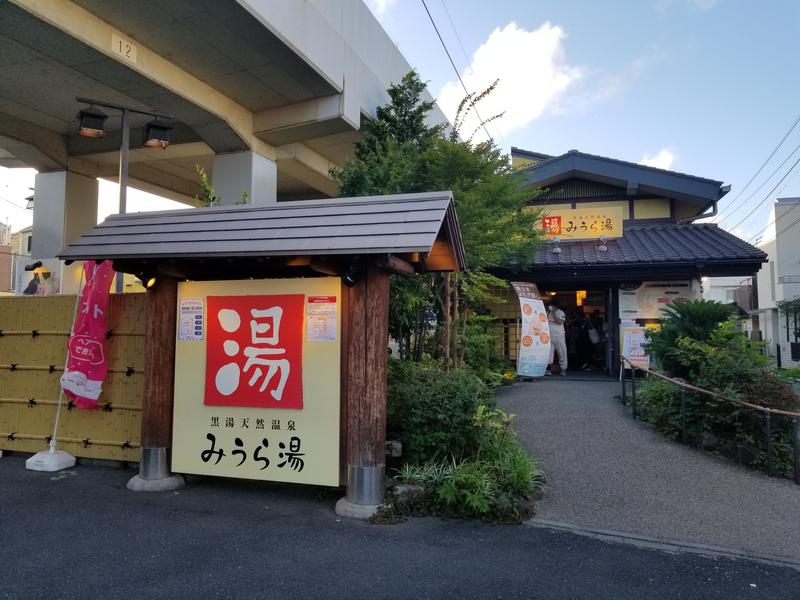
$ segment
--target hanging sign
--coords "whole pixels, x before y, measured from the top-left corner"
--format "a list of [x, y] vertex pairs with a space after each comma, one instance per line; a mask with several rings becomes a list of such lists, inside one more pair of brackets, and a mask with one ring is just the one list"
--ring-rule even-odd
[[536, 284], [524, 282], [512, 282], [512, 286], [517, 294], [520, 303], [521, 327], [517, 361], [517, 374], [522, 377], [537, 377], [544, 376], [546, 368], [549, 362], [550, 337], [548, 317]]
[[[174, 472], [335, 486], [339, 484], [340, 334], [341, 279], [332, 277], [319, 278], [198, 282], [180, 282], [177, 303], [199, 301], [206, 307], [200, 339], [181, 339], [178, 327], [176, 346], [172, 466]], [[309, 330], [316, 310], [325, 324], [313, 336]]]
[[65, 395], [81, 408], [92, 409], [97, 407], [102, 390], [102, 384], [107, 374], [108, 362], [106, 351], [106, 331], [105, 318], [109, 296], [109, 289], [115, 273], [111, 261], [104, 261], [98, 264], [94, 261], [85, 261], [83, 266], [85, 282], [79, 301], [79, 307], [68, 343], [68, 356], [66, 369], [61, 378], [61, 386]]
[[622, 207], [616, 207], [564, 209], [555, 208], [551, 209], [545, 208], [546, 213], [542, 220], [542, 228], [548, 237], [558, 237], [562, 240], [579, 239], [596, 239], [603, 235], [609, 238], [623, 237], [623, 227], [624, 211]]

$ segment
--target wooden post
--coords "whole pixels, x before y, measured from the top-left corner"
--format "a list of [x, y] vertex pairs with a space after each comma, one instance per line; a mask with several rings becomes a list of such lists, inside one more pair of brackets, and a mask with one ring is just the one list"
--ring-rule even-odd
[[337, 505], [337, 512], [349, 516], [370, 516], [383, 500], [384, 490], [387, 372], [389, 273], [369, 264], [349, 293], [348, 335], [346, 396], [348, 420], [347, 433], [347, 460], [348, 464], [347, 495]]
[[183, 479], [170, 473], [167, 452], [171, 445], [174, 383], [177, 300], [177, 280], [169, 277], [158, 277], [156, 285], [148, 290], [145, 305], [145, 337], [144, 382], [141, 424], [141, 456], [139, 474], [128, 482], [128, 488], [137, 491], [162, 491], [183, 486]]

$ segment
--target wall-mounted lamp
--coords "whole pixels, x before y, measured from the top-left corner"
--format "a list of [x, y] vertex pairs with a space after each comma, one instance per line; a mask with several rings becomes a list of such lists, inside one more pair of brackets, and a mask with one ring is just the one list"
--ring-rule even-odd
[[[121, 136], [119, 170], [119, 196], [118, 213], [123, 214], [127, 211], [128, 157], [130, 146], [130, 114], [137, 114], [152, 117], [156, 120], [148, 124], [145, 146], [166, 148], [169, 143], [168, 132], [170, 128], [158, 121], [159, 118], [168, 120], [172, 117], [154, 112], [98, 100], [76, 97], [76, 101], [89, 105], [89, 109], [82, 109], [79, 113], [80, 120], [79, 135], [85, 137], [101, 138], [105, 136], [104, 123], [108, 116], [94, 108], [97, 106], [121, 112]], [[117, 275], [116, 290], [120, 294], [123, 290], [123, 283], [122, 274]]]
[[607, 239], [607, 235], [603, 234], [599, 236], [599, 240], [598, 251], [601, 252], [605, 252], [609, 249], [606, 243]]
[[100, 138], [105, 136], [104, 124], [107, 118], [106, 114], [94, 108], [91, 104], [88, 109], [83, 109], [79, 111], [78, 116], [80, 121], [78, 133], [81, 137]]
[[142, 285], [145, 289], [150, 289], [155, 286], [157, 282], [157, 278], [154, 276], [150, 276], [144, 273], [140, 273], [136, 275], [140, 281]]
[[560, 241], [560, 237], [556, 236], [552, 238], [554, 245], [553, 249], [552, 247], [552, 252], [557, 254], [561, 253], [561, 249], [559, 245]]
[[349, 287], [353, 287], [357, 283], [357, 279], [360, 268], [357, 262], [353, 261], [347, 271], [342, 277], [343, 283]]
[[170, 135], [169, 133], [172, 128], [161, 122], [157, 119], [147, 124], [147, 132], [144, 146], [156, 148], [159, 147], [164, 149], [170, 144]]

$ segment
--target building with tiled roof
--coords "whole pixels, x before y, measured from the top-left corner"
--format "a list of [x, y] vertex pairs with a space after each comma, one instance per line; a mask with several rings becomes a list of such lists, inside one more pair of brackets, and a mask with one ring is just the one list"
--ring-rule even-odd
[[[530, 208], [540, 210], [546, 239], [522, 271], [499, 273], [509, 280], [535, 282], [544, 297], [555, 299], [568, 315], [568, 322], [590, 315], [604, 338], [589, 366], [611, 373], [617, 372], [623, 327], [652, 325], [660, 321], [662, 305], [677, 298], [700, 298], [702, 276], [753, 276], [766, 260], [766, 253], [713, 224], [695, 222], [716, 215], [718, 203], [731, 189], [720, 181], [572, 150], [559, 156], [512, 148], [512, 164], [531, 191]], [[503, 328], [503, 353], [513, 361], [516, 356], [516, 334], [519, 310], [512, 292], [508, 302], [491, 310]]]

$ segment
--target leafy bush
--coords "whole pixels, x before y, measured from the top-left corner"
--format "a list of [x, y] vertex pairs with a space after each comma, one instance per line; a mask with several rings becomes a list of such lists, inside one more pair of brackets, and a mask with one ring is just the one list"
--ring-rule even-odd
[[685, 368], [680, 362], [675, 360], [674, 353], [677, 342], [680, 338], [687, 338], [698, 341], [707, 341], [719, 326], [729, 318], [733, 310], [731, 306], [708, 300], [689, 300], [667, 304], [663, 310], [665, 315], [661, 330], [648, 332], [649, 348], [654, 354], [659, 364], [670, 374], [685, 378], [688, 374]]
[[800, 379], [800, 367], [792, 367], [792, 368], [780, 370], [778, 374], [781, 378], [788, 379]]
[[471, 419], [480, 405], [494, 406], [494, 399], [490, 388], [473, 374], [466, 370], [442, 371], [435, 363], [416, 363], [389, 361], [387, 426], [389, 437], [401, 440], [405, 461], [415, 465], [452, 456], [459, 458], [470, 455], [478, 445], [478, 436]]
[[471, 422], [478, 441], [474, 454], [459, 460], [454, 458], [420, 465], [406, 465], [398, 471], [395, 482], [423, 485], [425, 489], [424, 497], [413, 502], [395, 502], [392, 510], [406, 514], [416, 514], [421, 509], [445, 516], [483, 519], [493, 521], [519, 521], [532, 515], [530, 498], [542, 484], [542, 475], [537, 464], [518, 443], [510, 425], [513, 418], [499, 409], [490, 409], [480, 405]]
[[[671, 354], [673, 360], [683, 368], [692, 384], [729, 398], [771, 408], [793, 411], [800, 411], [800, 400], [789, 384], [769, 370], [769, 359], [762, 353], [762, 345], [750, 341], [729, 324], [725, 324], [711, 333], [705, 342], [683, 337], [678, 338]], [[760, 412], [725, 400], [694, 393], [686, 393], [686, 416], [687, 438], [690, 443], [721, 453], [753, 466], [762, 466], [766, 459], [765, 416]], [[681, 435], [681, 416], [678, 388], [672, 384], [654, 378], [645, 382], [638, 393], [641, 417], [673, 440]], [[777, 472], [787, 472], [792, 466], [791, 443], [791, 421], [787, 418], [772, 416], [773, 465]]]

